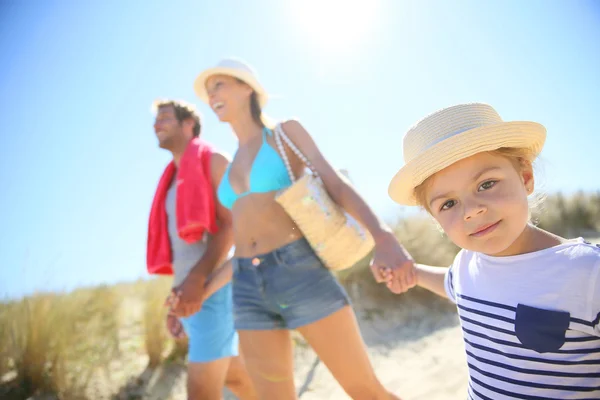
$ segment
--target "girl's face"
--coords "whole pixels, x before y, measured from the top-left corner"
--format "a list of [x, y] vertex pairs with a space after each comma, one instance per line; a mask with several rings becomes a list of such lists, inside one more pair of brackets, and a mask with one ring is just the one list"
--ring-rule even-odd
[[529, 207], [527, 198], [534, 188], [533, 170], [530, 163], [523, 163], [519, 166], [506, 157], [485, 152], [461, 160], [433, 175], [426, 184], [425, 191], [426, 206], [451, 240], [460, 247], [469, 250], [497, 256], [515, 255], [521, 252], [521, 239], [529, 220]]

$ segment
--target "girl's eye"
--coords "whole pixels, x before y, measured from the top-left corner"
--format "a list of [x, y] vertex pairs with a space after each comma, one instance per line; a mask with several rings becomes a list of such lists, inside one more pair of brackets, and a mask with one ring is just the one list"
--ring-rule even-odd
[[489, 181], [484, 182], [479, 186], [479, 190], [477, 191], [484, 191], [492, 188], [497, 182], [498, 181], [491, 180]]
[[448, 200], [441, 206], [440, 211], [447, 210], [453, 207], [456, 203], [456, 201], [454, 200]]

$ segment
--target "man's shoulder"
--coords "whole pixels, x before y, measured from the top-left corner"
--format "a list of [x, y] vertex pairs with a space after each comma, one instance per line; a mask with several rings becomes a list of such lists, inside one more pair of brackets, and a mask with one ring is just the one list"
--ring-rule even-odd
[[231, 162], [231, 155], [226, 152], [219, 150], [213, 149], [211, 156], [211, 162], [214, 163], [227, 163]]
[[225, 152], [215, 150], [211, 155], [210, 166], [210, 173], [213, 184], [216, 188], [218, 186], [229, 164], [231, 159], [229, 155]]

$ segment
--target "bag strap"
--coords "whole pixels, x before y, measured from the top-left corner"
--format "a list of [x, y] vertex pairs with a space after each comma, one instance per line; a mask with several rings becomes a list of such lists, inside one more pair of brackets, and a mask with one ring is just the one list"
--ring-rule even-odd
[[288, 158], [282, 143], [281, 139], [283, 139], [290, 148], [308, 168], [312, 171], [314, 175], [318, 177], [318, 173], [307, 158], [285, 133], [281, 125], [282, 124], [277, 124], [274, 130], [275, 141], [279, 151], [280, 151], [283, 160], [289, 175], [291, 181], [295, 183], [296, 179], [294, 175]]

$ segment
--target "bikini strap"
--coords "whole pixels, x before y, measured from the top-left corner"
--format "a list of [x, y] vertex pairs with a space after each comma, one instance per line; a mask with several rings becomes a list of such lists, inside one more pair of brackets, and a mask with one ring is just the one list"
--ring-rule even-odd
[[269, 128], [265, 127], [264, 127], [262, 132], [263, 142], [266, 141], [267, 133], [270, 136], [274, 135], [273, 134], [271, 130]]

